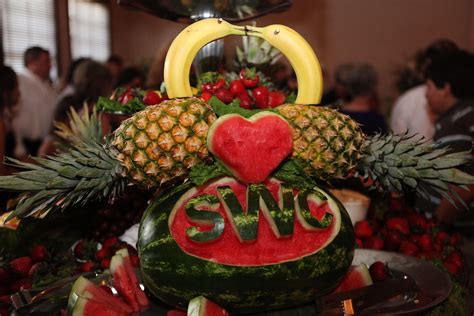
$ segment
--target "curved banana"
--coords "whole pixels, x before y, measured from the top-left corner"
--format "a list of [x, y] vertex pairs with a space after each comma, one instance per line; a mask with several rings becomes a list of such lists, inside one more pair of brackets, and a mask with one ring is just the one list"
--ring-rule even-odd
[[298, 85], [298, 94], [295, 103], [302, 104], [318, 104], [321, 99], [323, 89], [322, 84], [322, 74], [319, 62], [314, 52], [311, 47], [301, 35], [292, 29], [283, 25], [276, 24], [263, 27], [246, 26], [247, 31], [247, 35], [255, 36], [263, 38], [269, 42], [273, 46], [280, 50], [284, 56], [286, 56], [293, 68], [296, 74]]
[[228, 35], [245, 35], [245, 28], [240, 26], [235, 26], [221, 19], [212, 18], [198, 21], [185, 28], [173, 41], [167, 53], [164, 68], [164, 79], [167, 91], [168, 97], [172, 98], [183, 97], [192, 97], [193, 95], [189, 81], [189, 77], [191, 65], [194, 58], [198, 52], [205, 44]]

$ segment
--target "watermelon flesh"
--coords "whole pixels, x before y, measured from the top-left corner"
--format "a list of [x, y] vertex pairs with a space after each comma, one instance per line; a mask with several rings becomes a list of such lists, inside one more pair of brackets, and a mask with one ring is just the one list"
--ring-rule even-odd
[[368, 269], [365, 264], [361, 264], [357, 266], [351, 266], [349, 270], [342, 280], [334, 291], [336, 293], [347, 291], [358, 288], [366, 286], [371, 285], [373, 282]]
[[292, 153], [292, 131], [288, 122], [277, 114], [270, 112], [260, 112], [247, 119], [237, 114], [228, 114], [220, 117], [210, 126], [207, 138], [208, 148], [211, 153], [228, 168], [236, 178], [245, 183], [261, 183], [268, 177], [273, 170], [277, 168], [284, 159]]
[[[71, 294], [73, 293], [80, 297], [84, 298], [101, 303], [101, 304], [106, 305], [115, 310], [128, 314], [133, 313], [132, 308], [125, 303], [119, 298], [113, 295], [107, 293], [98, 286], [92, 282], [81, 276], [74, 282], [71, 290]], [[70, 295], [70, 299], [69, 302], [70, 308], [73, 308], [74, 303], [74, 295]]]
[[189, 303], [188, 307], [187, 316], [229, 316], [229, 314], [226, 310], [215, 303], [209, 300], [203, 296], [199, 296], [192, 299]]
[[128, 316], [131, 314], [126, 312], [120, 311], [114, 308], [107, 304], [102, 304], [101, 302], [94, 300], [85, 298], [85, 297], [78, 296], [73, 308], [72, 311], [68, 311], [68, 315], [77, 316]]
[[[128, 256], [125, 258], [120, 254], [116, 254], [111, 258], [110, 268], [113, 278], [112, 283], [114, 287], [130, 306], [134, 312], [145, 311], [148, 307], [149, 303], [144, 293], [141, 289]], [[128, 255], [127, 251], [126, 255]]]
[[173, 309], [174, 310], [169, 310], [166, 315], [167, 316], [187, 316], [187, 312], [181, 310]]

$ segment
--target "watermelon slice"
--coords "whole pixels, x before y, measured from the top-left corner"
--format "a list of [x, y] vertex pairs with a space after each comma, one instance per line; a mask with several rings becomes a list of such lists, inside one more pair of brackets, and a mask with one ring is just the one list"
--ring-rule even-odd
[[209, 151], [230, 170], [235, 177], [245, 183], [262, 183], [270, 174], [292, 151], [292, 131], [288, 122], [277, 114], [265, 111], [254, 115], [248, 119], [236, 114], [231, 114], [223, 115], [214, 122], [209, 129], [207, 140]]
[[187, 315], [190, 316], [229, 316], [229, 313], [223, 308], [203, 296], [199, 296], [194, 298], [189, 302]]
[[72, 310], [68, 310], [68, 315], [77, 316], [126, 316], [130, 315], [129, 313], [117, 310], [107, 304], [104, 304], [98, 301], [80, 296], [76, 297], [74, 306]]
[[148, 308], [149, 302], [141, 288], [132, 266], [128, 254], [126, 250], [122, 252], [125, 256], [125, 257], [120, 253], [113, 256], [110, 265], [110, 270], [113, 276], [113, 285], [119, 293], [131, 307], [134, 312], [144, 311]]
[[173, 309], [174, 310], [169, 310], [166, 315], [167, 316], [187, 316], [187, 312], [181, 310]]
[[338, 286], [334, 291], [334, 293], [342, 292], [362, 287], [367, 286], [372, 284], [373, 282], [368, 269], [365, 264], [361, 264], [357, 266], [351, 266], [347, 273], [341, 281]]
[[107, 293], [98, 286], [92, 282], [81, 276], [72, 284], [71, 294], [69, 298], [68, 306], [71, 310], [77, 302], [76, 301], [78, 297], [82, 297], [90, 300], [98, 302], [104, 305], [108, 305], [112, 309], [128, 314], [133, 313], [132, 308], [125, 303], [119, 298]]

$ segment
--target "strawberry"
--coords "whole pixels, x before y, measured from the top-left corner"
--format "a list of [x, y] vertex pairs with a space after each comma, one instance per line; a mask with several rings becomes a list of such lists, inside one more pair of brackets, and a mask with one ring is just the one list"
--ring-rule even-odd
[[389, 230], [385, 233], [384, 238], [385, 236], [385, 246], [387, 250], [395, 251], [398, 250], [402, 240], [400, 235], [398, 232], [390, 230]]
[[437, 233], [435, 238], [435, 242], [441, 245], [445, 245], [449, 243], [450, 242], [450, 238], [448, 234], [446, 232], [442, 231], [441, 231]]
[[248, 94], [249, 93], [245, 92], [237, 96], [238, 99], [240, 99], [240, 107], [246, 109], [252, 109], [252, 100]]
[[454, 247], [459, 245], [462, 238], [460, 234], [459, 233], [455, 233], [451, 235], [449, 240], [449, 244]]
[[377, 236], [372, 236], [365, 240], [364, 244], [364, 248], [379, 250], [382, 250], [384, 247], [384, 240]]
[[269, 107], [269, 89], [264, 86], [259, 86], [252, 90], [252, 94], [255, 101], [256, 106], [260, 109], [264, 109]]
[[100, 263], [100, 267], [103, 269], [108, 269], [110, 265], [110, 261], [111, 261], [109, 258], [105, 258], [101, 260]]
[[32, 286], [32, 284], [30, 280], [26, 278], [22, 278], [13, 282], [10, 286], [10, 291], [14, 293], [19, 291], [22, 289], [30, 289]]
[[224, 88], [220, 88], [214, 92], [215, 96], [224, 103], [227, 104], [232, 102], [233, 98], [233, 97], [232, 93], [228, 90]]
[[452, 251], [448, 256], [446, 259], [447, 262], [450, 262], [454, 264], [460, 269], [462, 269], [464, 265], [463, 262], [462, 258], [459, 252], [457, 251]]
[[380, 282], [378, 281], [383, 281], [387, 278], [388, 274], [387, 271], [386, 266], [383, 262], [379, 261], [375, 261], [377, 262], [372, 263], [369, 268], [369, 272], [373, 281]]
[[386, 227], [389, 229], [397, 231], [404, 235], [408, 235], [409, 233], [409, 226], [408, 222], [405, 218], [399, 217], [391, 217], [386, 223]]
[[212, 93], [207, 91], [203, 92], [202, 91], [201, 97], [203, 100], [208, 101], [210, 101], [208, 100], [212, 97]]
[[35, 274], [40, 273], [46, 270], [48, 266], [46, 262], [42, 261], [44, 262], [37, 262], [33, 264], [29, 271], [28, 275], [31, 279]]
[[28, 276], [30, 268], [32, 267], [33, 262], [31, 258], [26, 256], [24, 257], [20, 257], [10, 261], [10, 265], [13, 270], [20, 275], [24, 277]]
[[443, 264], [444, 267], [446, 268], [448, 272], [454, 275], [456, 275], [460, 272], [460, 268], [454, 263], [449, 261], [444, 261]]
[[104, 240], [102, 244], [102, 247], [106, 249], [110, 249], [114, 246], [119, 242], [119, 238], [115, 236], [113, 237], [111, 237]]
[[162, 99], [158, 91], [148, 91], [143, 98], [143, 103], [146, 105], [153, 105], [158, 104], [162, 102]]
[[363, 220], [358, 222], [357, 222], [354, 227], [354, 232], [356, 237], [361, 239], [365, 239], [373, 235], [373, 230], [371, 226], [367, 220]]
[[224, 89], [226, 88], [226, 84], [224, 79], [220, 78], [212, 85], [211, 91], [215, 93], [216, 92], [220, 89]]
[[242, 69], [239, 73], [239, 76], [242, 83], [246, 88], [252, 88], [256, 87], [260, 80], [259, 76], [256, 73], [256, 69], [254, 68], [244, 68], [246, 69]]
[[417, 244], [421, 249], [423, 251], [431, 251], [433, 248], [433, 244], [432, 239], [430, 235], [425, 233], [426, 234], [421, 235], [419, 239]]
[[405, 240], [400, 244], [400, 252], [403, 254], [410, 256], [415, 256], [418, 254], [419, 250], [415, 243]]
[[88, 261], [81, 263], [79, 267], [79, 271], [82, 272], [89, 272], [93, 270], [94, 266], [93, 262], [89, 261]]
[[83, 244], [83, 240], [79, 240], [81, 241], [77, 242], [74, 248], [74, 254], [76, 258], [81, 259], [83, 258], [83, 248], [84, 248]]
[[284, 103], [286, 99], [286, 97], [284, 93], [280, 91], [271, 91], [270, 93], [269, 91], [268, 102], [269, 107], [274, 108]]
[[357, 248], [363, 248], [363, 241], [361, 239], [357, 238], [355, 238], [355, 241]]
[[106, 258], [110, 258], [111, 256], [110, 252], [108, 248], [102, 247], [101, 249], [96, 252], [96, 259], [99, 261]]
[[184, 316], [188, 315], [187, 312], [175, 309], [171, 310], [168, 310], [166, 316]]
[[39, 262], [44, 260], [46, 256], [47, 253], [46, 248], [43, 244], [37, 244], [31, 251], [30, 255], [34, 262]]
[[201, 85], [201, 90], [204, 94], [204, 92], [208, 92], [211, 93], [212, 91], [212, 84], [210, 82], [206, 82]]
[[427, 226], [427, 222], [426, 218], [422, 215], [417, 213], [412, 213], [407, 216], [407, 218], [410, 228], [410, 229], [413, 233], [422, 234], [426, 232]]
[[118, 99], [118, 100], [121, 104], [125, 105], [134, 98], [134, 95], [132, 90], [131, 89], [127, 89]]
[[234, 96], [238, 96], [243, 93], [246, 93], [246, 90], [243, 84], [240, 80], [233, 80], [230, 84], [229, 90]]

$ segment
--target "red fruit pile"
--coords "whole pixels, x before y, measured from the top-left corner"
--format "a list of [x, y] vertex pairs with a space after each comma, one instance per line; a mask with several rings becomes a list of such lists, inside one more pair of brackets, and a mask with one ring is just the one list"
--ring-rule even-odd
[[463, 270], [464, 264], [459, 251], [461, 237], [458, 233], [449, 234], [441, 229], [433, 219], [428, 219], [423, 215], [410, 211], [402, 216], [394, 216], [386, 219], [380, 222], [364, 220], [356, 223], [354, 229], [357, 247], [379, 250], [395, 251], [410, 256], [415, 256], [429, 260], [441, 262], [445, 269], [455, 276], [458, 276]]
[[9, 262], [2, 262], [0, 266], [0, 315], [11, 315], [3, 312], [7, 311], [7, 313], [11, 303], [10, 299], [10, 295], [23, 289], [28, 289], [32, 287], [33, 280], [32, 279], [35, 273], [46, 265], [45, 261], [49, 258], [49, 254], [46, 248], [43, 244], [36, 244], [30, 251], [28, 256], [24, 256], [11, 259]]
[[259, 108], [257, 109], [273, 108], [285, 103], [286, 95], [281, 91], [271, 91], [260, 81], [260, 77], [257, 73], [255, 68], [243, 68], [239, 74], [239, 78], [228, 82], [223, 78], [219, 76], [209, 76], [201, 82], [199, 89], [201, 92], [201, 98], [207, 101], [213, 96], [215, 96], [224, 103], [228, 104], [238, 99], [241, 108], [250, 109]]
[[113, 97], [117, 101], [123, 105], [126, 105], [133, 100], [142, 102], [146, 105], [153, 105], [161, 103], [163, 101], [168, 99], [166, 95], [162, 95], [159, 91], [154, 90], [146, 91], [140, 89], [134, 88], [136, 89], [129, 89], [123, 90], [119, 88], [116, 91]]
[[105, 239], [102, 243], [100, 249], [97, 250], [97, 243], [86, 240], [80, 240], [73, 246], [73, 253], [78, 262], [78, 272], [89, 272], [95, 270], [100, 270], [107, 269], [110, 265], [110, 261], [115, 252], [126, 247], [130, 255], [130, 259], [134, 267], [139, 267], [139, 260], [137, 252], [133, 246], [121, 241], [116, 236]]

